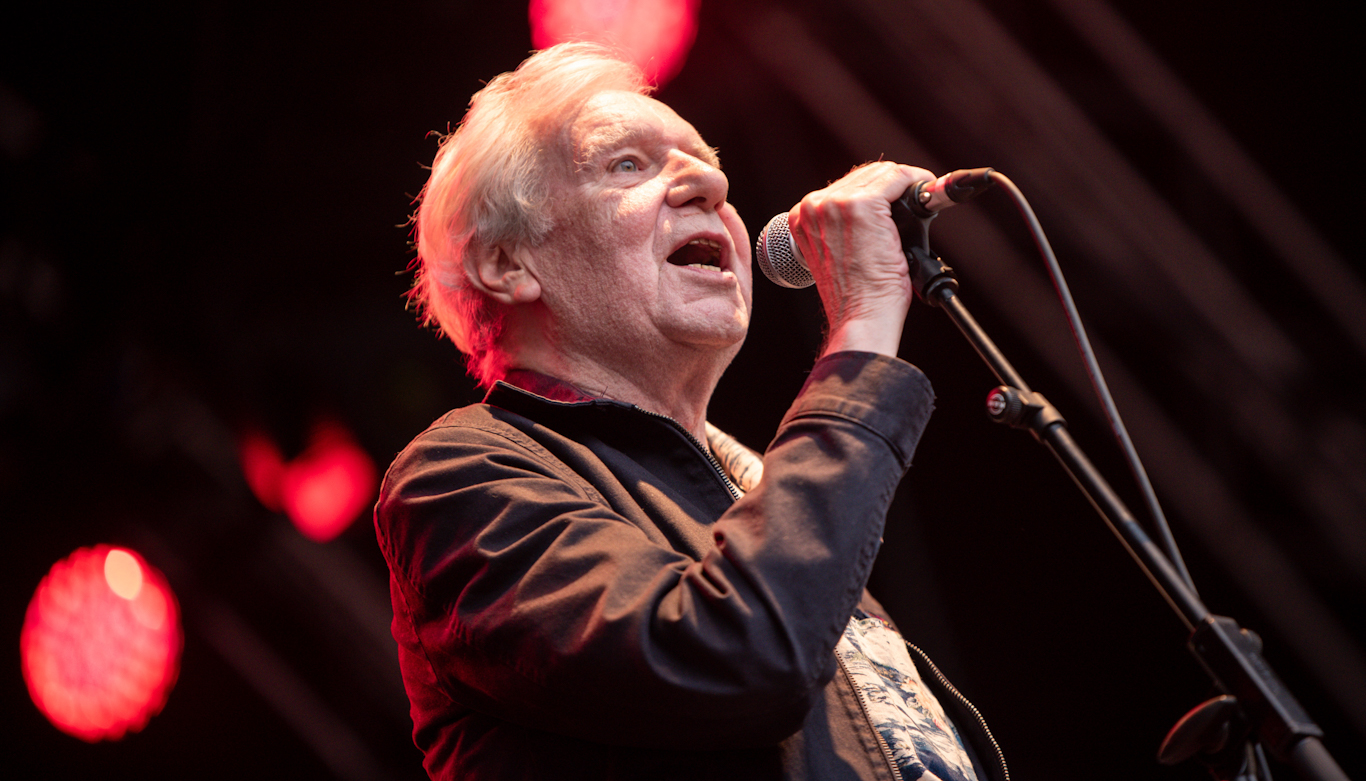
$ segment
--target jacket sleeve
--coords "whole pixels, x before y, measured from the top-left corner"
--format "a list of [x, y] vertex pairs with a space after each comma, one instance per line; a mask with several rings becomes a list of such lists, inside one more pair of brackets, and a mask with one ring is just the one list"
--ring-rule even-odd
[[602, 743], [661, 748], [712, 749], [776, 743], [796, 730], [836, 667], [832, 650], [860, 596], [877, 552], [885, 514], [933, 406], [924, 374], [904, 362], [864, 353], [840, 353], [819, 361], [766, 453], [763, 481], [715, 522], [713, 547], [699, 559], [689, 558], [615, 513], [590, 484], [511, 427], [433, 427], [400, 454], [385, 481], [376, 511], [376, 532], [392, 573], [396, 638], [428, 666], [423, 676], [459, 705], [517, 724]]

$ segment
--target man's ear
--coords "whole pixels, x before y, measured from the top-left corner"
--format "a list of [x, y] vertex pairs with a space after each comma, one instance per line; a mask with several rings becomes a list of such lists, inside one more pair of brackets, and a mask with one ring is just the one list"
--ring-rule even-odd
[[506, 305], [531, 303], [539, 299], [541, 294], [539, 281], [532, 271], [529, 261], [529, 251], [519, 244], [515, 246], [501, 246], [484, 249], [480, 252], [466, 256], [465, 263], [468, 277], [473, 285], [485, 294]]

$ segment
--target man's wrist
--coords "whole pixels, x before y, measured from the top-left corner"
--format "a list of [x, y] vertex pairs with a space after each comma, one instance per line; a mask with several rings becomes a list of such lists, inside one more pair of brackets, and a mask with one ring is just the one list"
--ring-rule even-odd
[[821, 356], [843, 351], [873, 352], [890, 357], [897, 357], [904, 321], [904, 315], [900, 317], [892, 316], [877, 318], [861, 318], [848, 320], [833, 328], [827, 338]]

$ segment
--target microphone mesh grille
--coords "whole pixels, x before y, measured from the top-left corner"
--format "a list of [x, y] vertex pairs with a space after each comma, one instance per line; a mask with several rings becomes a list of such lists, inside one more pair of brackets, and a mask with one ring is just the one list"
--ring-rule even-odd
[[761, 270], [770, 280], [781, 286], [791, 288], [803, 288], [814, 284], [814, 279], [797, 254], [789, 230], [787, 213], [782, 213], [775, 216], [762, 231], [756, 243], [756, 257]]

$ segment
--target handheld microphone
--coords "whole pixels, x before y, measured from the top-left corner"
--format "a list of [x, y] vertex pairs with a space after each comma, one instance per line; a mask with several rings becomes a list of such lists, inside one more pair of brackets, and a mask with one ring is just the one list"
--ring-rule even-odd
[[[905, 209], [926, 223], [944, 209], [972, 198], [989, 188], [991, 168], [959, 169], [934, 180], [922, 181], [910, 188], [892, 204], [894, 210]], [[814, 284], [814, 279], [791, 235], [787, 212], [774, 216], [761, 232], [756, 242], [756, 259], [762, 272], [774, 283], [786, 288], [803, 288]]]

